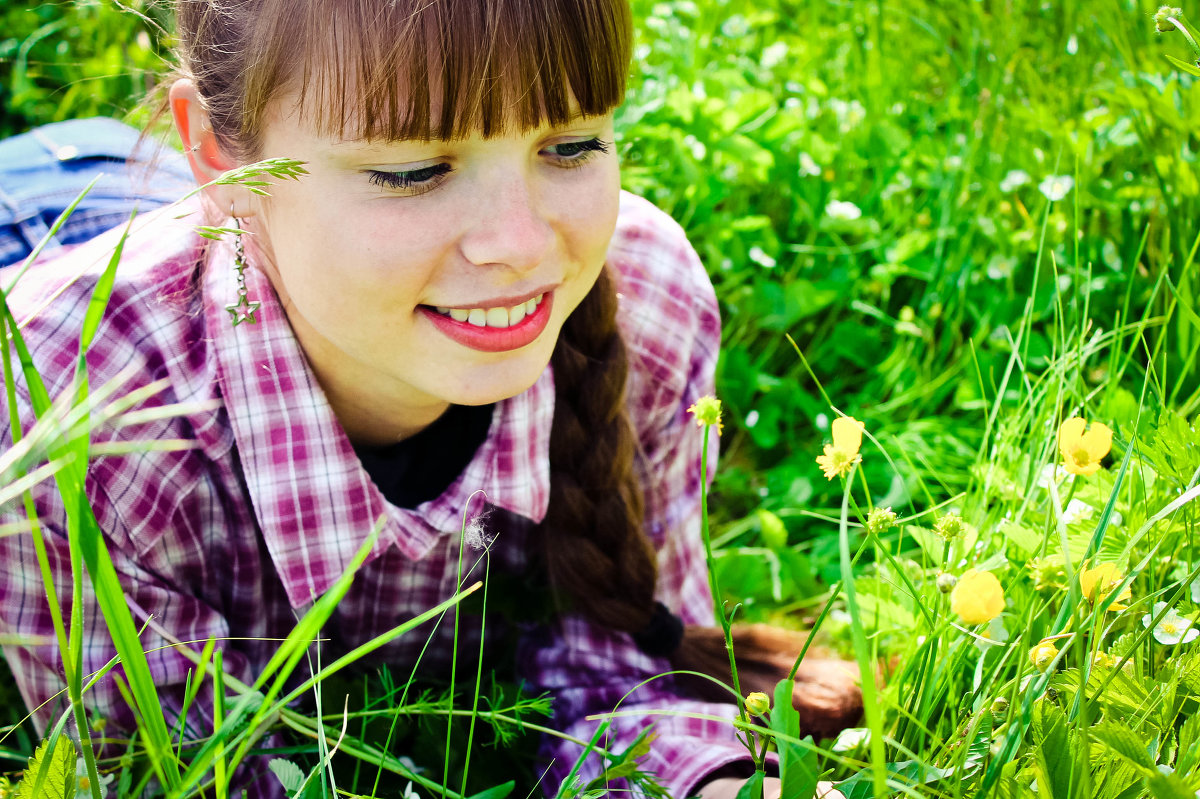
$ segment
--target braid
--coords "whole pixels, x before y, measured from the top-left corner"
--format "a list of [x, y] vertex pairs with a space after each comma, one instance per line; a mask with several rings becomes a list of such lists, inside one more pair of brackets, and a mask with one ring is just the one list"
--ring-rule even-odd
[[623, 406], [627, 371], [626, 349], [615, 320], [618, 302], [613, 282], [606, 266], [594, 287], [567, 321], [551, 358], [557, 393], [550, 447], [551, 489], [548, 509], [540, 534], [549, 582], [557, 602], [580, 612], [594, 622], [611, 629], [635, 632], [644, 629], [653, 611], [656, 564], [653, 548], [643, 531], [643, 499], [634, 469], [636, 436]]

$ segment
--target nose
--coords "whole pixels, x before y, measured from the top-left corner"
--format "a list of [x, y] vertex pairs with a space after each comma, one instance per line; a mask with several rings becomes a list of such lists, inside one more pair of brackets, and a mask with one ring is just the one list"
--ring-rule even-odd
[[475, 265], [504, 267], [522, 272], [534, 269], [546, 259], [553, 246], [555, 234], [550, 221], [549, 210], [531, 177], [518, 171], [490, 176], [480, 183], [475, 219], [468, 222], [459, 246], [465, 258]]

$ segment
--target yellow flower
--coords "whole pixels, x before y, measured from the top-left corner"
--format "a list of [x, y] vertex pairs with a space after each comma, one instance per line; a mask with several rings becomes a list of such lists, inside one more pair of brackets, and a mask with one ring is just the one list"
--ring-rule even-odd
[[981, 624], [992, 620], [1002, 612], [1005, 606], [1003, 590], [998, 580], [991, 572], [968, 569], [959, 579], [950, 594], [950, 608], [967, 624]]
[[1098, 650], [1094, 655], [1093, 660], [1093, 664], [1098, 667], [1109, 669], [1114, 668], [1116, 661], [1112, 655]]
[[1070, 473], [1083, 476], [1091, 475], [1099, 470], [1101, 461], [1111, 449], [1112, 437], [1111, 429], [1100, 423], [1093, 423], [1085, 434], [1085, 420], [1079, 417], [1073, 417], [1063, 422], [1059, 429], [1059, 447], [1064, 460], [1063, 466]]
[[723, 430], [723, 424], [721, 420], [721, 401], [712, 396], [703, 396], [687, 409], [695, 418], [697, 426], [702, 427], [716, 425], [719, 436]]
[[[1114, 563], [1101, 563], [1093, 569], [1082, 569], [1079, 576], [1082, 593], [1087, 600], [1095, 604], [1103, 601], [1110, 596], [1123, 581], [1125, 577]], [[1109, 610], [1118, 611], [1127, 609], [1128, 603], [1132, 598], [1131, 588], [1127, 585], [1109, 606]]]
[[747, 711], [752, 715], [761, 716], [767, 713], [770, 708], [770, 700], [766, 693], [760, 692], [752, 692], [745, 697], [745, 706]]
[[859, 451], [861, 446], [864, 427], [862, 423], [850, 417], [840, 417], [831, 422], [833, 445], [824, 445], [824, 454], [815, 458], [827, 479], [832, 480], [835, 476], [848, 474], [852, 467], [862, 460]]
[[1059, 651], [1055, 645], [1053, 639], [1044, 639], [1030, 650], [1030, 658], [1037, 669], [1044, 671], [1057, 655]]

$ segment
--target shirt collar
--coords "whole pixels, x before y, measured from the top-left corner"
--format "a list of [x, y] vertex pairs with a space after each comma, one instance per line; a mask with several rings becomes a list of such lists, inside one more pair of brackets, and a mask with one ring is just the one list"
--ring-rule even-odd
[[270, 281], [251, 265], [244, 270], [248, 298], [260, 302], [256, 325], [244, 322], [235, 327], [225, 306], [237, 300], [237, 287], [231, 242], [219, 242], [213, 245], [203, 283], [206, 324], [214, 344], [222, 390], [246, 484], [263, 538], [293, 607], [301, 607], [323, 594], [343, 572], [380, 517], [386, 522], [369, 561], [394, 544], [409, 559], [425, 558], [440, 535], [460, 533], [462, 522], [483, 510], [480, 500], [538, 522], [544, 517], [549, 497], [549, 444], [554, 405], [554, 382], [548, 367], [529, 390], [497, 404], [488, 436], [462, 474], [441, 496], [412, 510], [397, 508], [388, 503], [365, 472], [306, 360]]

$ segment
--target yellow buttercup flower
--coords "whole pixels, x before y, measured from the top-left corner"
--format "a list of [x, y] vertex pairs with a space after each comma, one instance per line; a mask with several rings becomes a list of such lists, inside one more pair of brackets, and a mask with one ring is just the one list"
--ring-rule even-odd
[[991, 572], [968, 569], [959, 579], [950, 594], [950, 608], [967, 624], [982, 624], [990, 621], [999, 615], [1005, 607], [1005, 600], [1002, 588], [997, 578]]
[[1083, 476], [1091, 475], [1099, 470], [1101, 460], [1110, 452], [1112, 441], [1112, 430], [1101, 423], [1093, 423], [1085, 433], [1086, 421], [1079, 417], [1073, 417], [1063, 422], [1059, 429], [1059, 448], [1064, 460], [1063, 467], [1070, 473]]
[[[1080, 584], [1083, 595], [1089, 602], [1098, 603], [1109, 597], [1124, 580], [1124, 576], [1115, 563], [1101, 563], [1093, 569], [1082, 569], [1080, 573]], [[1118, 611], [1127, 609], [1128, 603], [1132, 598], [1131, 588], [1127, 585], [1109, 606], [1109, 610]]]
[[1030, 650], [1030, 659], [1038, 670], [1044, 671], [1058, 654], [1059, 652], [1052, 639], [1044, 639]]
[[861, 447], [864, 427], [862, 423], [850, 417], [840, 417], [832, 421], [831, 427], [833, 443], [823, 447], [824, 454], [815, 458], [827, 479], [831, 480], [836, 476], [848, 474], [852, 467], [862, 460], [859, 451]]

